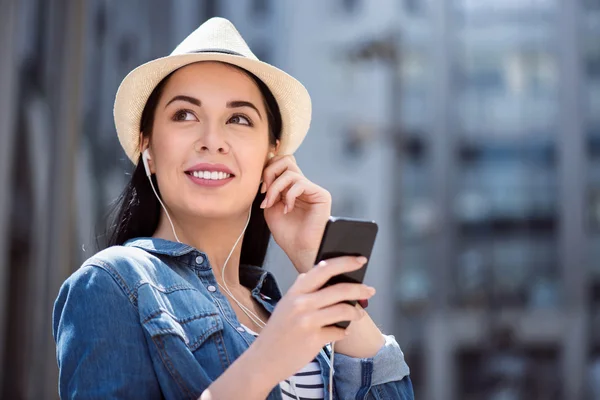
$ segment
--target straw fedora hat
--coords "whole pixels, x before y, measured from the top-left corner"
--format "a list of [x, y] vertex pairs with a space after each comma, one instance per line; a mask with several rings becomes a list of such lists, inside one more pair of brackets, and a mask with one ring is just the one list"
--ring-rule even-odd
[[114, 105], [114, 119], [119, 141], [130, 160], [135, 164], [139, 158], [139, 140], [141, 116], [146, 103], [151, 93], [161, 80], [175, 70], [189, 64], [202, 61], [219, 61], [235, 65], [252, 73], [262, 80], [271, 91], [280, 109], [282, 125], [279, 154], [291, 154], [295, 152], [303, 140], [309, 128], [311, 117], [311, 99], [305, 87], [296, 79], [279, 69], [257, 59], [232, 23], [225, 18], [214, 17], [205, 22], [180, 43], [170, 55], [150, 61], [136, 68], [125, 77], [118, 89]]

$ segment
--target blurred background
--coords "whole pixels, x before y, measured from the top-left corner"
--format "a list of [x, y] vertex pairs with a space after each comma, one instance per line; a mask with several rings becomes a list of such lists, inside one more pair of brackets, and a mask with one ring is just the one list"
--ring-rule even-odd
[[[5, 399], [56, 399], [57, 368], [51, 330], [51, 309], [61, 283], [97, 250], [96, 238], [105, 223], [107, 207], [122, 189], [133, 167], [118, 144], [112, 117], [113, 98], [121, 80], [134, 66], [166, 54], [207, 18], [218, 15], [233, 21], [258, 57], [289, 72], [306, 85], [313, 99], [314, 115], [310, 133], [296, 157], [307, 176], [333, 193], [335, 215], [374, 219], [381, 227], [366, 282], [379, 289], [368, 310], [383, 331], [394, 334], [406, 354], [418, 399], [600, 399], [600, 0], [0, 0], [0, 398]], [[273, 244], [266, 267], [273, 271], [287, 290], [296, 274], [285, 255]]]

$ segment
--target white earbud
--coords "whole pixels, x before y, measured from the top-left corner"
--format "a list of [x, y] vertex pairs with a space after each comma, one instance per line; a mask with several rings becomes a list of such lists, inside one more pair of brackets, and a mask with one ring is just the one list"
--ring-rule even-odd
[[147, 147], [143, 152], [142, 155], [142, 159], [146, 174], [149, 178], [151, 175], [151, 173], [148, 161], [150, 159], [149, 150]]

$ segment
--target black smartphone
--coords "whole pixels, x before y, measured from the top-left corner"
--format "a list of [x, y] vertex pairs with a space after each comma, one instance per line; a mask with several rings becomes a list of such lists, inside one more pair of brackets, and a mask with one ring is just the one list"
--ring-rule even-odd
[[[321, 261], [336, 257], [345, 256], [364, 256], [369, 260], [371, 255], [378, 229], [377, 224], [373, 221], [369, 221], [356, 219], [337, 217], [330, 217], [325, 228], [315, 262], [315, 265]], [[359, 269], [332, 277], [323, 287], [325, 287], [339, 283], [361, 283], [363, 282], [369, 261]], [[341, 328], [345, 328], [349, 325], [350, 321], [341, 321], [333, 324]], [[354, 306], [359, 299], [344, 302]]]

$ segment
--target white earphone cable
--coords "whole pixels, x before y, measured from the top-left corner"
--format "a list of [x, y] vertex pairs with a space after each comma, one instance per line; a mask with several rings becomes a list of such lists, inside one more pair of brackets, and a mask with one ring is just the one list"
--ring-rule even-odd
[[174, 235], [177, 242], [181, 243], [176, 233], [173, 223], [167, 210], [165, 206], [160, 198], [157, 193], [153, 184], [152, 180], [150, 176], [148, 176], [150, 183], [150, 184], [155, 195], [162, 207], [165, 212], [170, 224]]
[[335, 342], [334, 340], [331, 344], [331, 353], [330, 364], [331, 364], [329, 376], [329, 398], [333, 400], [333, 383], [334, 363], [334, 348]]
[[230, 296], [238, 305], [244, 312], [255, 324], [261, 328], [265, 328], [263, 327], [267, 324], [263, 321], [254, 313], [248, 308], [236, 299], [231, 292], [228, 287], [225, 278], [225, 270], [229, 260], [242, 237], [249, 223], [251, 215], [251, 208], [249, 212], [245, 227], [239, 236], [225, 261], [224, 265], [222, 269], [222, 280], [225, 286], [225, 287], [218, 283]]

